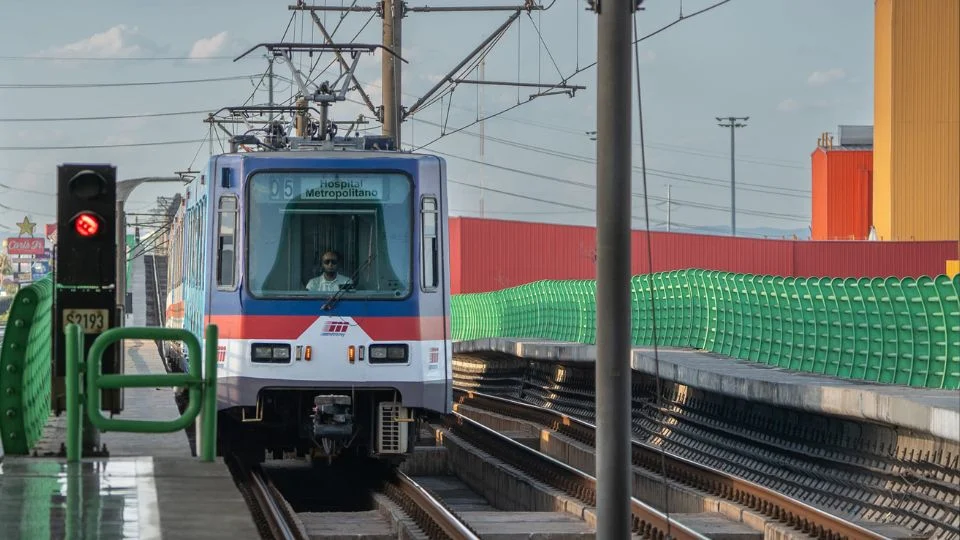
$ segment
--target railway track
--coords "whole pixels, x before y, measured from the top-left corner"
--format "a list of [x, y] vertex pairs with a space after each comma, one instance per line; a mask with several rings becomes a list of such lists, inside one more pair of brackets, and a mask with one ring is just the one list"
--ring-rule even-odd
[[[587, 474], [485, 426], [461, 414], [455, 412], [437, 421], [440, 426], [472, 445], [500, 460], [518, 469], [541, 482], [560, 490], [590, 506], [596, 506], [596, 479]], [[631, 508], [633, 532], [643, 538], [670, 538], [674, 540], [707, 540], [705, 536], [669, 518], [661, 512], [637, 499], [632, 497]]]
[[[675, 455], [665, 454], [666, 474], [672, 480], [700, 489], [750, 508], [812, 537], [828, 539], [838, 539], [885, 538], [874, 532], [766, 487], [708, 466]], [[482, 409], [545, 426], [582, 443], [595, 447], [595, 426], [566, 414], [510, 399], [469, 391], [455, 389], [455, 396], [460, 403], [470, 404]], [[634, 440], [633, 447], [633, 464], [660, 474], [661, 471], [661, 453], [658, 448]]]
[[472, 530], [439, 500], [433, 497], [429, 492], [408, 476], [398, 471], [397, 481], [386, 485], [384, 492], [417, 522], [418, 526], [431, 538], [446, 538], [454, 540], [479, 540], [479, 536]]
[[[960, 540], [960, 449], [956, 444], [889, 427], [753, 403], [668, 382], [663, 383], [661, 404], [656, 402], [657, 388], [651, 376], [633, 373], [632, 426], [635, 437], [682, 458], [701, 463], [781, 493], [826, 512], [846, 516], [855, 521], [876, 523], [880, 527], [900, 527], [920, 536], [948, 540]], [[454, 372], [455, 386], [549, 408], [590, 423], [595, 419], [593, 367], [518, 359], [507, 354], [456, 355]]]
[[[343, 515], [343, 511], [357, 503], [349, 499], [356, 497], [356, 492], [347, 493], [343, 501], [334, 504], [327, 500], [307, 504], [307, 508], [303, 508], [305, 498], [303, 492], [284, 495], [290, 488], [286, 486], [279, 487], [271, 478], [271, 474], [278, 474], [267, 467], [247, 467], [232, 459], [230, 466], [252, 511], [255, 522], [263, 538], [281, 540], [308, 540], [324, 536], [323, 532], [318, 533], [317, 529], [324, 526], [324, 517], [329, 516], [335, 520]], [[373, 489], [362, 487], [358, 491], [380, 491], [413, 521], [423, 534], [433, 540], [480, 540], [478, 536], [452, 512], [409, 476], [398, 471], [391, 478], [386, 479]], [[300, 476], [309, 475], [309, 467], [297, 463], [296, 471]], [[315, 489], [324, 484], [307, 481], [300, 484], [308, 489]], [[398, 529], [396, 538], [408, 537]]]

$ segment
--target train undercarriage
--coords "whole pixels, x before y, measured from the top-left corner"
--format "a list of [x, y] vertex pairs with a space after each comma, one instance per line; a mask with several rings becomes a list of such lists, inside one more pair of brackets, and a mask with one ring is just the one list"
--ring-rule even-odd
[[413, 451], [419, 421], [414, 410], [402, 406], [399, 392], [391, 389], [365, 389], [361, 391], [339, 388], [266, 388], [259, 393], [257, 407], [237, 407], [220, 411], [218, 419], [218, 455], [230, 453], [252, 463], [263, 462], [269, 452], [275, 460], [294, 454], [298, 457], [331, 462], [340, 457], [372, 457], [398, 466]]

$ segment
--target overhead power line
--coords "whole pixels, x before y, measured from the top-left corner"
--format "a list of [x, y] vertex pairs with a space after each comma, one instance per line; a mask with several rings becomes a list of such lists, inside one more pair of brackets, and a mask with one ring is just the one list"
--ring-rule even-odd
[[49, 122], [72, 121], [93, 121], [123, 119], [132, 119], [162, 117], [185, 116], [199, 114], [206, 114], [214, 110], [218, 109], [218, 107], [213, 107], [204, 110], [184, 111], [153, 113], [148, 113], [102, 116], [70, 117], [48, 117], [0, 118], [0, 122]]
[[[471, 162], [498, 169], [555, 182], [591, 189], [596, 189], [596, 185], [524, 170], [480, 161], [436, 150], [430, 152], [440, 155]], [[716, 211], [729, 212], [731, 208], [718, 205], [681, 200], [674, 198], [669, 199], [652, 195], [647, 195], [648, 199], [667, 202], [684, 206]], [[805, 221], [810, 220], [808, 216], [744, 209], [740, 213], [789, 221]], [[633, 192], [632, 196], [643, 197], [644, 193]]]
[[[594, 62], [588, 65], [578, 68], [560, 82], [529, 96], [526, 101], [519, 101], [515, 104], [488, 115], [482, 116], [465, 125], [442, 134], [426, 143], [415, 147], [413, 152], [430, 146], [445, 137], [463, 130], [481, 122], [498, 117], [531, 101], [536, 98], [553, 94], [561, 87], [569, 82], [575, 77], [587, 70], [595, 67], [598, 63]], [[718, 0], [717, 2], [700, 10], [687, 15], [682, 15], [676, 20], [634, 40], [633, 45], [650, 38], [681, 22], [707, 12], [728, 2], [731, 0]]]
[[233, 56], [215, 56], [196, 58], [198, 57], [180, 56], [140, 57], [85, 57], [63, 56], [0, 56], [0, 60], [17, 61], [100, 61], [108, 62], [121, 61], [174, 61], [179, 60], [184, 61], [188, 60], [195, 61], [232, 60]]
[[[488, 135], [484, 134], [483, 139], [517, 148], [589, 164], [596, 164], [596, 159], [591, 157], [579, 155]], [[647, 173], [651, 175], [686, 182], [695, 183], [699, 185], [712, 185], [725, 188], [729, 184], [722, 179], [667, 170], [647, 168]], [[784, 188], [754, 183], [741, 182], [741, 185], [752, 186], [756, 187], [741, 187], [740, 190], [807, 199], [811, 191], [791, 188]], [[414, 118], [414, 121], [440, 128], [440, 125], [430, 121]], [[465, 130], [461, 133], [475, 137], [481, 137], [481, 135], [471, 131]], [[640, 167], [633, 166], [634, 170], [640, 172]]]
[[0, 83], [0, 89], [65, 89], [88, 88], [123, 87], [148, 86], [206, 83], [213, 82], [244, 80], [259, 76], [259, 74], [248, 75], [212, 78], [177, 80], [157, 81], [124, 82], [120, 83], [52, 83], [48, 84], [40, 83]]
[[206, 139], [196, 139], [194, 140], [167, 141], [134, 143], [108, 144], [99, 145], [53, 146], [30, 146], [8, 147], [0, 147], [0, 151], [40, 150], [59, 150], [82, 149], [116, 148], [131, 147], [158, 146], [162, 146], [186, 144], [193, 144], [202, 142]]

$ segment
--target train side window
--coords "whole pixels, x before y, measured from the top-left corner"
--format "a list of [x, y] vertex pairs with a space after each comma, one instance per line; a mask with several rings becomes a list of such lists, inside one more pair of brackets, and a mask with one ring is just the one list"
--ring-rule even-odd
[[423, 198], [421, 204], [422, 232], [422, 276], [422, 287], [424, 291], [436, 290], [439, 284], [440, 265], [439, 260], [440, 253], [439, 244], [439, 215], [436, 197], [429, 196]]
[[219, 218], [218, 244], [217, 255], [217, 281], [218, 289], [225, 290], [231, 290], [235, 288], [236, 282], [236, 251], [235, 247], [237, 216], [237, 198], [233, 195], [225, 195], [220, 197], [218, 210]]

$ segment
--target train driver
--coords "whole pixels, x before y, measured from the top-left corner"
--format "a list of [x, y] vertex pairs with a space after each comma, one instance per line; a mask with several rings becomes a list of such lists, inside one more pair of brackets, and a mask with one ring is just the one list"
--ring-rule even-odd
[[350, 278], [341, 274], [338, 272], [340, 256], [338, 252], [331, 250], [324, 252], [321, 258], [322, 272], [319, 276], [313, 278], [307, 283], [306, 288], [308, 291], [329, 292], [335, 292], [340, 289], [340, 285], [350, 283]]

